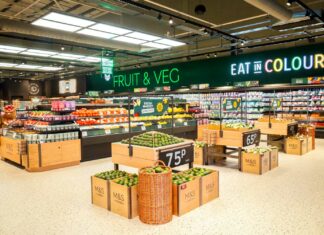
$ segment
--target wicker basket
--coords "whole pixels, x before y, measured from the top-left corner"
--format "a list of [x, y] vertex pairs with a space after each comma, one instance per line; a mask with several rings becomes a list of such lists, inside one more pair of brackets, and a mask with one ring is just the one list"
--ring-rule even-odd
[[170, 170], [166, 173], [146, 173], [144, 168], [139, 170], [138, 200], [139, 206], [139, 216], [140, 220], [144, 223], [151, 224], [164, 224], [172, 220], [172, 173], [171, 168], [166, 166], [162, 161], [158, 161], [157, 165], [161, 163], [164, 167]]

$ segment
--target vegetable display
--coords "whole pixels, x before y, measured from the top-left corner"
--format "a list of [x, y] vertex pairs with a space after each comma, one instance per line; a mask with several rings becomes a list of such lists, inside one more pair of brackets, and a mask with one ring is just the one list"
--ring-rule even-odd
[[244, 128], [251, 129], [252, 127], [251, 125], [244, 123], [238, 122], [236, 123], [229, 123], [225, 124], [225, 128], [229, 128], [238, 129]]
[[114, 180], [117, 184], [123, 185], [129, 187], [131, 187], [138, 184], [138, 175], [134, 174], [130, 174], [132, 175], [128, 175], [124, 177]]
[[249, 148], [245, 148], [244, 151], [248, 153], [260, 154], [264, 154], [264, 153], [272, 151], [272, 149], [277, 148], [276, 146], [255, 146], [257, 147]]
[[165, 173], [169, 172], [169, 168], [162, 166], [157, 166], [153, 167], [150, 167], [144, 168], [145, 173], [152, 174], [161, 173]]
[[[149, 147], [160, 147], [169, 145], [176, 144], [184, 142], [182, 139], [175, 137], [174, 136], [158, 132], [147, 132], [131, 138], [131, 144], [134, 145]], [[123, 145], [124, 144], [129, 144], [129, 139], [122, 140]]]
[[172, 183], [175, 184], [180, 185], [187, 182], [194, 180], [195, 178], [194, 176], [183, 174], [174, 174], [172, 177]]
[[106, 180], [111, 180], [123, 177], [127, 175], [128, 173], [124, 171], [115, 170], [111, 170], [111, 171], [102, 172], [95, 175], [96, 177]]
[[182, 173], [184, 174], [192, 176], [204, 176], [209, 174], [213, 172], [212, 171], [211, 169], [204, 168], [200, 168], [197, 167], [190, 169]]

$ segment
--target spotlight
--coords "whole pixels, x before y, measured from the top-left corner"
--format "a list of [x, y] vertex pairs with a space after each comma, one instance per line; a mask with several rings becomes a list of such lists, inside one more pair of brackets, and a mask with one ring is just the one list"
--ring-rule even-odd
[[61, 47], [61, 50], [64, 51], [66, 49], [63, 47]]
[[162, 16], [160, 12], [157, 17], [158, 20], [161, 20], [162, 18]]
[[217, 57], [217, 53], [216, 53], [213, 55], [215, 59]]
[[241, 46], [244, 46], [245, 45], [245, 41], [243, 41], [245, 40], [241, 41]]
[[295, 3], [295, 0], [288, 0], [286, 4], [287, 6], [291, 6], [294, 1]]
[[172, 18], [173, 17], [170, 17], [169, 22], [169, 23], [171, 26], [174, 22]]

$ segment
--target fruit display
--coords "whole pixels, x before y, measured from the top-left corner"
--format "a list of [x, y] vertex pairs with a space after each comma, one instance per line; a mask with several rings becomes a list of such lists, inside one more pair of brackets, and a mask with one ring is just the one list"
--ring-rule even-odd
[[[134, 145], [149, 147], [153, 148], [156, 147], [160, 147], [169, 145], [176, 144], [184, 142], [182, 139], [166, 134], [158, 132], [148, 132], [132, 137], [131, 140], [131, 144]], [[122, 140], [123, 145], [124, 144], [129, 144], [129, 139]]]
[[157, 174], [166, 173], [170, 171], [171, 170], [167, 167], [163, 166], [156, 166], [154, 167], [150, 167], [144, 168], [144, 172], [150, 174]]
[[237, 129], [251, 129], [253, 128], [252, 125], [240, 122], [236, 122], [238, 123], [226, 123], [224, 127], [226, 128]]
[[81, 126], [98, 125], [104, 124], [108, 124], [121, 123], [126, 122], [128, 121], [128, 117], [114, 117], [112, 118], [104, 118], [100, 119], [88, 118], [84, 118], [76, 121], [77, 124]]
[[[173, 113], [185, 113], [186, 111], [184, 108], [180, 107], [173, 107]], [[168, 113], [171, 114], [172, 112], [172, 107], [169, 107], [168, 109]]]
[[89, 109], [83, 108], [71, 113], [79, 117], [100, 117], [114, 115], [127, 115], [128, 113], [128, 111], [124, 108], [111, 108], [93, 109]]
[[114, 180], [115, 183], [129, 187], [131, 187], [138, 184], [138, 175], [134, 174], [129, 174], [124, 177], [120, 178]]
[[[271, 117], [270, 120], [271, 123], [290, 123], [294, 121], [295, 120], [283, 118], [275, 118]], [[259, 117], [258, 122], [269, 122], [269, 117], [265, 116], [264, 116], [260, 118]]]
[[51, 121], [72, 121], [76, 120], [76, 116], [74, 115], [57, 115], [50, 111], [30, 111], [28, 117], [29, 115], [29, 118], [36, 120], [46, 121], [50, 122]]
[[12, 105], [8, 105], [4, 106], [4, 112], [10, 112], [8, 113], [13, 112], [16, 110], [14, 106]]
[[270, 152], [271, 151], [273, 147], [269, 146], [261, 147], [263, 146], [255, 146], [257, 147], [249, 148], [245, 148], [244, 151], [248, 153], [259, 154], [263, 154], [267, 152]]
[[183, 174], [194, 176], [204, 176], [209, 174], [213, 172], [211, 169], [203, 168], [195, 167], [183, 172]]
[[59, 131], [74, 130], [78, 130], [78, 125], [74, 124], [70, 124], [56, 125], [49, 125], [49, 123], [47, 122], [42, 122], [40, 121], [33, 125], [32, 129], [36, 131], [44, 132]]
[[76, 105], [75, 101], [64, 101], [58, 100], [60, 101], [52, 101], [51, 104], [51, 110], [56, 112], [63, 111], [74, 111], [76, 106]]
[[127, 175], [128, 173], [124, 171], [114, 170], [110, 170], [112, 171], [107, 171], [96, 174], [95, 176], [102, 179], [107, 180], [111, 180], [123, 177]]
[[[163, 115], [161, 116], [147, 116], [133, 117], [132, 116], [131, 121], [155, 121], [164, 120], [168, 120], [172, 119], [172, 117], [172, 115]], [[193, 118], [192, 115], [188, 114], [175, 114], [173, 117], [175, 119], [180, 119]]]
[[173, 174], [172, 177], [172, 183], [175, 184], [180, 185], [187, 182], [194, 180], [195, 178], [194, 176], [187, 174]]
[[202, 147], [206, 146], [206, 143], [202, 141], [195, 141], [195, 145], [194, 143], [195, 147], [200, 148], [204, 148]]

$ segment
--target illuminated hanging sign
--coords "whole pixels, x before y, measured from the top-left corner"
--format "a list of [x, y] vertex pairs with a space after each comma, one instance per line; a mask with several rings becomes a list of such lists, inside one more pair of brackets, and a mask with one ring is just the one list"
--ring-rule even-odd
[[113, 76], [113, 87], [118, 88], [138, 87], [139, 86], [143, 87], [154, 86], [152, 87], [159, 86], [166, 86], [176, 84], [180, 82], [180, 71], [179, 69], [174, 67], [174, 68], [163, 69], [155, 70], [150, 70], [131, 73], [120, 74]]
[[319, 70], [324, 68], [324, 56], [323, 52], [318, 54], [314, 54], [301, 56], [278, 58], [271, 58], [264, 60], [251, 61], [247, 61], [239, 63], [232, 63], [230, 66], [230, 71], [232, 76], [247, 75], [256, 74], [254, 75], [262, 74], [266, 74], [277, 73], [306, 70]]

